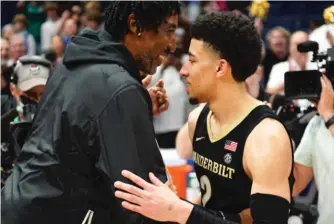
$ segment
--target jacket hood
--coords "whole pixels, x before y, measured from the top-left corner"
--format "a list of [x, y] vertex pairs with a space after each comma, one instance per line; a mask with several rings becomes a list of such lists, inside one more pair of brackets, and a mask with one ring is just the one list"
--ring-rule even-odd
[[63, 59], [63, 63], [66, 67], [71, 66], [77, 66], [91, 64], [96, 63], [101, 64], [108, 63], [117, 64], [121, 66], [129, 72], [133, 76], [134, 76], [141, 81], [138, 67], [133, 57], [127, 48], [120, 42], [115, 41], [110, 34], [103, 29], [101, 29], [98, 31], [94, 31], [90, 29], [84, 29], [78, 36], [74, 36], [68, 45], [66, 49], [65, 54]]

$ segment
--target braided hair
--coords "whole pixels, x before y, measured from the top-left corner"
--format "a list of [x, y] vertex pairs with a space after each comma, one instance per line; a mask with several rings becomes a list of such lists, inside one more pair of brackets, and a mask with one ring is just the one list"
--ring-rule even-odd
[[164, 22], [165, 22], [168, 16], [176, 15], [180, 14], [180, 3], [177, 1], [111, 1], [105, 12], [105, 30], [117, 40], [122, 41], [125, 35], [129, 32], [128, 23], [128, 19], [129, 15], [133, 13], [136, 19], [136, 25], [139, 33], [140, 32], [149, 30], [153, 30], [157, 32], [159, 26]]

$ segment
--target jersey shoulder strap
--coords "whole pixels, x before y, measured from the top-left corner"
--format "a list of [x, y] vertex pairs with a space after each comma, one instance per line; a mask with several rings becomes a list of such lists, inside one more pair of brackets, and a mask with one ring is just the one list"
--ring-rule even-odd
[[248, 136], [252, 131], [263, 119], [267, 118], [271, 118], [277, 120], [281, 123], [282, 123], [280, 119], [274, 112], [272, 109], [265, 105], [262, 105], [258, 106], [248, 115], [246, 120], [243, 124], [245, 128], [246, 129], [243, 128], [244, 131], [245, 129], [247, 133], [246, 136]]
[[201, 111], [196, 123], [195, 128], [193, 139], [192, 141], [194, 145], [194, 139], [200, 135], [201, 135], [201, 138], [205, 133], [206, 135], [206, 129], [207, 117], [210, 111], [210, 109], [208, 105], [206, 104]]

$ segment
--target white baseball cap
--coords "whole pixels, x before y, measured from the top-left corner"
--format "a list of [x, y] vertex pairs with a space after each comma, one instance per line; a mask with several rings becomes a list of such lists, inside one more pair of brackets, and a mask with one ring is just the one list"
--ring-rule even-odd
[[36, 86], [41, 85], [46, 85], [46, 83], [49, 77], [50, 73], [50, 68], [51, 64], [52, 63], [40, 56], [24, 56], [20, 58], [19, 59], [16, 65], [15, 70], [17, 77], [17, 87], [23, 91], [26, 91]]

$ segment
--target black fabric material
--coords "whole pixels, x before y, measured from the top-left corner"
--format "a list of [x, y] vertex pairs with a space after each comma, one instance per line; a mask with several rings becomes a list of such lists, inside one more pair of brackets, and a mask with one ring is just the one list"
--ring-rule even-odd
[[206, 208], [204, 208], [198, 205], [194, 205], [194, 207], [186, 223], [187, 224], [199, 224], [197, 223], [206, 224], [237, 224], [241, 223], [241, 219], [239, 215], [238, 214], [234, 214], [224, 213], [220, 211], [213, 210]]
[[253, 220], [253, 224], [287, 224], [289, 215], [290, 204], [287, 200], [281, 197], [273, 195], [265, 194], [260, 194], [259, 193], [251, 195], [250, 207]]
[[164, 164], [155, 140], [154, 130], [152, 120], [152, 107], [150, 97], [146, 89], [142, 86], [138, 68], [134, 59], [125, 46], [113, 40], [112, 36], [102, 29], [98, 32], [85, 29], [80, 35], [73, 38], [67, 47], [63, 62], [58, 63], [49, 79], [35, 116], [31, 130], [11, 175], [2, 191], [1, 202], [1, 222], [8, 224], [38, 224], [81, 223], [89, 209], [94, 211], [93, 224], [117, 223], [128, 224], [136, 223], [158, 223], [142, 216], [124, 209], [121, 205], [121, 200], [115, 198], [113, 183], [118, 180], [130, 182], [120, 175], [123, 169], [128, 169], [148, 181], [148, 172], [153, 172], [163, 181], [167, 180]]

